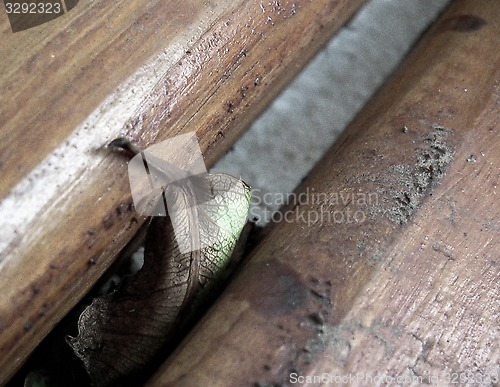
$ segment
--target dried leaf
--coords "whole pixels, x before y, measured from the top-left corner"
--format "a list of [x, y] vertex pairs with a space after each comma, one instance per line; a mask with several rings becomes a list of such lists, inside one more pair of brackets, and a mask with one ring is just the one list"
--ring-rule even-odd
[[[175, 225], [184, 224], [185, 230], [179, 230], [198, 244], [197, 238], [209, 242], [207, 247], [184, 254], [180, 253], [169, 217], [153, 217], [146, 237], [144, 267], [134, 276], [127, 280], [119, 290], [112, 294], [94, 299], [81, 315], [78, 324], [79, 333], [76, 338], [68, 337], [68, 342], [85, 366], [96, 386], [103, 386], [119, 382], [122, 386], [124, 380], [129, 381], [145, 367], [171, 339], [173, 330], [202, 298], [208, 293], [229, 263], [238, 238], [246, 222], [251, 196], [249, 187], [242, 181], [227, 175], [208, 175], [211, 188], [211, 200], [190, 209], [183, 224], [176, 218]], [[181, 188], [177, 193], [169, 192], [168, 199], [177, 201], [174, 205], [183, 207], [186, 197], [185, 192]], [[186, 212], [176, 211], [176, 216]]]

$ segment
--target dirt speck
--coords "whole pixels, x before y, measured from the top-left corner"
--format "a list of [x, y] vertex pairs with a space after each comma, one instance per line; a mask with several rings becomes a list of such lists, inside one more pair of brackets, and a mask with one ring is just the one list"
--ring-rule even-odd
[[475, 163], [477, 161], [477, 157], [473, 154], [472, 154], [467, 158], [467, 162], [471, 164]]
[[103, 223], [104, 229], [108, 230], [109, 229], [113, 227], [114, 223], [114, 218], [112, 214], [107, 214], [103, 220]]
[[91, 249], [95, 244], [97, 240], [97, 232], [95, 229], [91, 229], [87, 231], [86, 236], [86, 245], [88, 249]]
[[309, 317], [310, 318], [312, 322], [318, 325], [322, 325], [325, 323], [325, 319], [321, 312], [317, 312], [317, 313], [310, 314]]

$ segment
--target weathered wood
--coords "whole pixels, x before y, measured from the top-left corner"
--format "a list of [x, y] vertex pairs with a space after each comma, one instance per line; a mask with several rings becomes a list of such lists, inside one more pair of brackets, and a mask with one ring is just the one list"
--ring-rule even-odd
[[[295, 381], [308, 385], [314, 381], [303, 377], [325, 376], [324, 382], [350, 382], [354, 385], [409, 384], [430, 381], [437, 385], [452, 384], [453, 372], [472, 372], [471, 386], [498, 374], [500, 357], [500, 212], [498, 188], [500, 166], [499, 115], [500, 52], [492, 48], [500, 45], [500, 8], [492, 0], [455, 1], [385, 88], [369, 104], [296, 192], [303, 193], [301, 202], [284, 210], [289, 219], [276, 226], [212, 309], [150, 381], [153, 386], [188, 385], [291, 385]], [[410, 378], [402, 381], [382, 377]]]
[[143, 222], [134, 213], [127, 181], [125, 160], [104, 148], [113, 138], [125, 135], [142, 147], [178, 134], [196, 130], [208, 167], [224, 153], [248, 125], [333, 33], [350, 17], [364, 1], [285, 1], [266, 3], [239, 0], [211, 2], [188, 1], [178, 2], [149, 1], [108, 2], [99, 1], [77, 6], [67, 14], [43, 25], [13, 34], [4, 16], [1, 22], [2, 43], [0, 53], [4, 64], [0, 77], [0, 165], [2, 176], [0, 187], [2, 230], [0, 242], [0, 384], [5, 382], [44, 336], [96, 281]]

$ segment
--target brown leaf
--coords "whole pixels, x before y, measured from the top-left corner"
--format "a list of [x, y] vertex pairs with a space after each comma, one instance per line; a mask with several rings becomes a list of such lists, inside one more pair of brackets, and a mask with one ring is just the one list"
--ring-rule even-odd
[[114, 383], [126, 384], [157, 356], [158, 352], [169, 342], [179, 324], [192, 310], [194, 305], [209, 292], [228, 264], [240, 233], [246, 221], [250, 199], [250, 189], [243, 182], [227, 175], [209, 175], [214, 200], [189, 212], [197, 224], [186, 223], [186, 234], [195, 229], [196, 238], [210, 238], [210, 246], [184, 254], [180, 253], [169, 217], [153, 217], [146, 237], [144, 266], [135, 276], [128, 279], [119, 290], [112, 294], [97, 298], [82, 313], [78, 321], [79, 334], [76, 338], [68, 337], [68, 342], [85, 366], [96, 386], [104, 386]]

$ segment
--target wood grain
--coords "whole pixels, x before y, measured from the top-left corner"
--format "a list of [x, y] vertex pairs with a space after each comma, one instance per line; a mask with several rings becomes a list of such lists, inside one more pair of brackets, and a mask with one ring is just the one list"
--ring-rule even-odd
[[490, 0], [455, 1], [395, 75], [352, 124], [297, 191], [303, 198], [282, 211], [287, 220], [277, 224], [208, 314], [155, 375], [148, 385], [262, 386], [343, 382], [353, 385], [417, 385], [428, 382], [438, 385], [452, 385], [454, 374], [471, 385], [498, 383], [500, 355], [500, 208], [498, 204], [498, 184], [500, 180], [499, 101], [500, 53], [493, 49], [500, 44], [500, 9]]
[[0, 184], [0, 216], [2, 220], [2, 235], [0, 239], [0, 287], [0, 384], [9, 378], [35, 346], [96, 281], [143, 222], [134, 212], [126, 175], [126, 160], [104, 148], [107, 143], [118, 136], [126, 136], [142, 148], [177, 134], [196, 130], [208, 168], [228, 149], [248, 125], [337, 29], [350, 18], [363, 1], [317, 1], [261, 3], [241, 0], [206, 2], [191, 1], [175, 2], [81, 2], [67, 14], [43, 25], [13, 34], [2, 12], [0, 55], [6, 64], [0, 76], [0, 165], [2, 176]]

